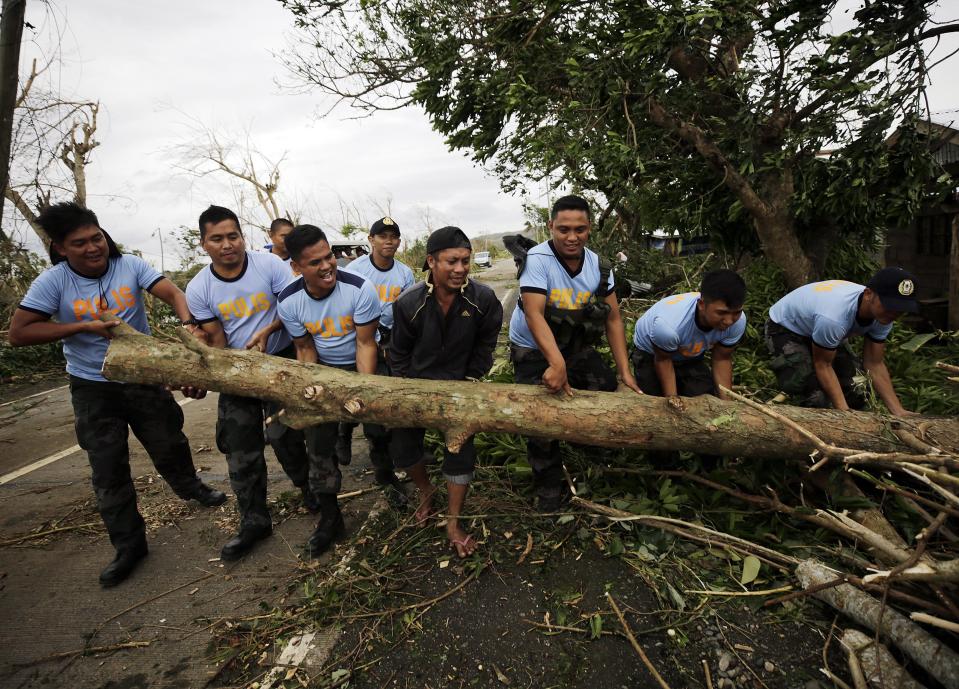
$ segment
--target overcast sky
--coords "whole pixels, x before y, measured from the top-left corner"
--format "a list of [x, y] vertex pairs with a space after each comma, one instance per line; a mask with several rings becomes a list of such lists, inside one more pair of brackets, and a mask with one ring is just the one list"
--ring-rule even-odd
[[[231, 205], [234, 199], [229, 189], [210, 178], [196, 181], [177, 171], [171, 146], [189, 139], [191, 118], [223, 131], [249, 129], [258, 148], [275, 159], [283, 155], [281, 191], [298, 204], [309, 198], [314, 222], [328, 226], [340, 222], [339, 200], [358, 206], [367, 221], [378, 218], [376, 207], [391, 200], [391, 211], [407, 235], [421, 232], [427, 207], [434, 225], [457, 224], [470, 234], [519, 230], [523, 224], [522, 197], [503, 194], [497, 182], [459, 153], [451, 153], [420, 111], [409, 109], [355, 121], [344, 107], [322, 120], [314, 117], [325, 105], [318, 94], [294, 94], [277, 86], [277, 80], [289, 80], [273, 52], [282, 49], [293, 30], [292, 15], [275, 0], [166, 0], [162, 2], [132, 2], [128, 0], [28, 2], [27, 19], [39, 31], [26, 30], [22, 66], [38, 51], [35, 43], [49, 43], [52, 24], [64, 30], [58, 79], [64, 95], [100, 101], [102, 108], [97, 137], [101, 142], [88, 169], [89, 205], [118, 240], [159, 264], [159, 240], [151, 236], [156, 229], [195, 224], [197, 216], [210, 202]], [[947, 121], [959, 118], [959, 91], [952, 83], [959, 56], [934, 70], [931, 109]], [[959, 44], [959, 39], [948, 37], [938, 55]], [[536, 203], [544, 202], [542, 187], [532, 190]], [[942, 11], [940, 19], [956, 19]]]

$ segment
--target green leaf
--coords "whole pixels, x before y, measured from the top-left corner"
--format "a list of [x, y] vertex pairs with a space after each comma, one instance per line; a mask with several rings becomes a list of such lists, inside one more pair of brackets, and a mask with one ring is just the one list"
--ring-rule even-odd
[[667, 584], [668, 593], [671, 600], [676, 607], [678, 611], [683, 611], [686, 607], [685, 599], [683, 597], [671, 584]]
[[930, 341], [936, 338], [936, 333], [924, 333], [922, 334], [917, 334], [908, 341], [900, 345], [900, 348], [909, 352], [916, 352], [921, 347]]
[[591, 638], [596, 639], [600, 637], [603, 625], [603, 621], [601, 616], [597, 613], [590, 618], [590, 622]]
[[757, 578], [761, 567], [761, 563], [759, 559], [752, 555], [749, 555], [744, 558], [741, 578], [740, 583], [744, 585], [751, 583]]
[[610, 556], [614, 556], [621, 555], [625, 550], [624, 545], [619, 537], [614, 537], [610, 542], [607, 548], [607, 552]]
[[561, 525], [574, 521], [575, 515], [567, 514], [568, 515], [563, 515], [558, 518], [557, 523]]
[[708, 422], [707, 426], [713, 426], [717, 428], [721, 427], [726, 424], [732, 423], [735, 419], [735, 413], [730, 413], [728, 414], [724, 414], [713, 419]]

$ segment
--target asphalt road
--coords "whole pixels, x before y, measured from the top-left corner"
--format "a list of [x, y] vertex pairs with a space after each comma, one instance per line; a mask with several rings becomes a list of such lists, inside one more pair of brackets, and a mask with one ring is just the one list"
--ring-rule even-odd
[[[219, 621], [258, 614], [261, 602], [273, 603], [296, 596], [289, 584], [305, 566], [298, 553], [313, 527], [313, 518], [299, 508], [298, 494], [267, 449], [270, 476], [269, 494], [277, 524], [275, 534], [244, 560], [227, 566], [217, 560], [220, 546], [237, 529], [234, 499], [213, 510], [179, 501], [157, 475], [139, 443], [131, 437], [131, 469], [137, 485], [140, 508], [148, 523], [149, 557], [127, 582], [113, 590], [101, 590], [96, 576], [114, 555], [94, 506], [86, 455], [76, 446], [69, 392], [60, 380], [44, 391], [18, 390], [0, 403], [0, 674], [2, 687], [201, 687], [221, 668], [208, 657], [208, 643]], [[216, 394], [200, 401], [184, 400], [185, 426], [202, 479], [229, 493], [224, 457], [215, 449]], [[473, 278], [491, 285], [504, 303], [507, 320], [516, 300], [515, 273], [511, 258], [474, 273]], [[344, 491], [368, 489], [372, 481], [366, 446], [358, 429], [354, 442], [354, 461], [344, 472]], [[348, 532], [357, 530], [379, 497], [377, 491], [368, 491], [345, 502]], [[91, 648], [110, 649], [93, 655], [80, 655]]]

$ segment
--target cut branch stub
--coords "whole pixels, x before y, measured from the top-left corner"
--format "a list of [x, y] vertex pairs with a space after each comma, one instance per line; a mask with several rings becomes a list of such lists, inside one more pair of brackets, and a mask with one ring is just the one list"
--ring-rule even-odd
[[[657, 450], [679, 450], [745, 457], [795, 458], [808, 456], [816, 447], [810, 439], [776, 419], [740, 403], [724, 401], [714, 397], [683, 398], [681, 402], [627, 392], [612, 393], [577, 391], [573, 398], [552, 394], [541, 386], [395, 378], [342, 371], [334, 368], [301, 363], [253, 351], [212, 349], [195, 340], [182, 344], [158, 340], [120, 325], [115, 330], [104, 363], [103, 375], [112, 380], [196, 387], [277, 402], [287, 411], [282, 421], [296, 429], [334, 420], [368, 421], [392, 427], [429, 427], [443, 432], [450, 447], [457, 447], [470, 435], [480, 431], [513, 433], [608, 447], [630, 447]], [[872, 414], [778, 406], [776, 412], [807, 429], [823, 442], [864, 452], [907, 452], [911, 449], [889, 432], [888, 420]], [[959, 451], [959, 420], [930, 418], [927, 429], [946, 453]]]

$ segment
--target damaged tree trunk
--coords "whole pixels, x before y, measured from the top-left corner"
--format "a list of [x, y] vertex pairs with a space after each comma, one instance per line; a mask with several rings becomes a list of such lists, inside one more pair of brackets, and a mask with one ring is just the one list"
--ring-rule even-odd
[[[332, 420], [370, 421], [393, 427], [426, 427], [442, 431], [449, 447], [455, 451], [470, 436], [480, 431], [515, 433], [600, 446], [682, 450], [745, 457], [793, 458], [807, 455], [817, 448], [808, 438], [768, 416], [741, 403], [723, 401], [710, 396], [666, 399], [626, 392], [612, 393], [577, 391], [572, 398], [551, 394], [543, 386], [420, 380], [357, 374], [248, 351], [209, 348], [183, 333], [184, 343], [167, 342], [143, 335], [122, 324], [116, 327], [102, 370], [108, 379], [127, 382], [196, 386], [216, 391], [274, 401], [284, 406], [281, 421], [296, 429]], [[777, 412], [798, 423], [826, 442], [868, 452], [914, 452], [891, 432], [897, 423], [872, 414], [776, 406]], [[948, 453], [959, 451], [959, 420], [928, 417], [923, 420], [925, 436]]]

